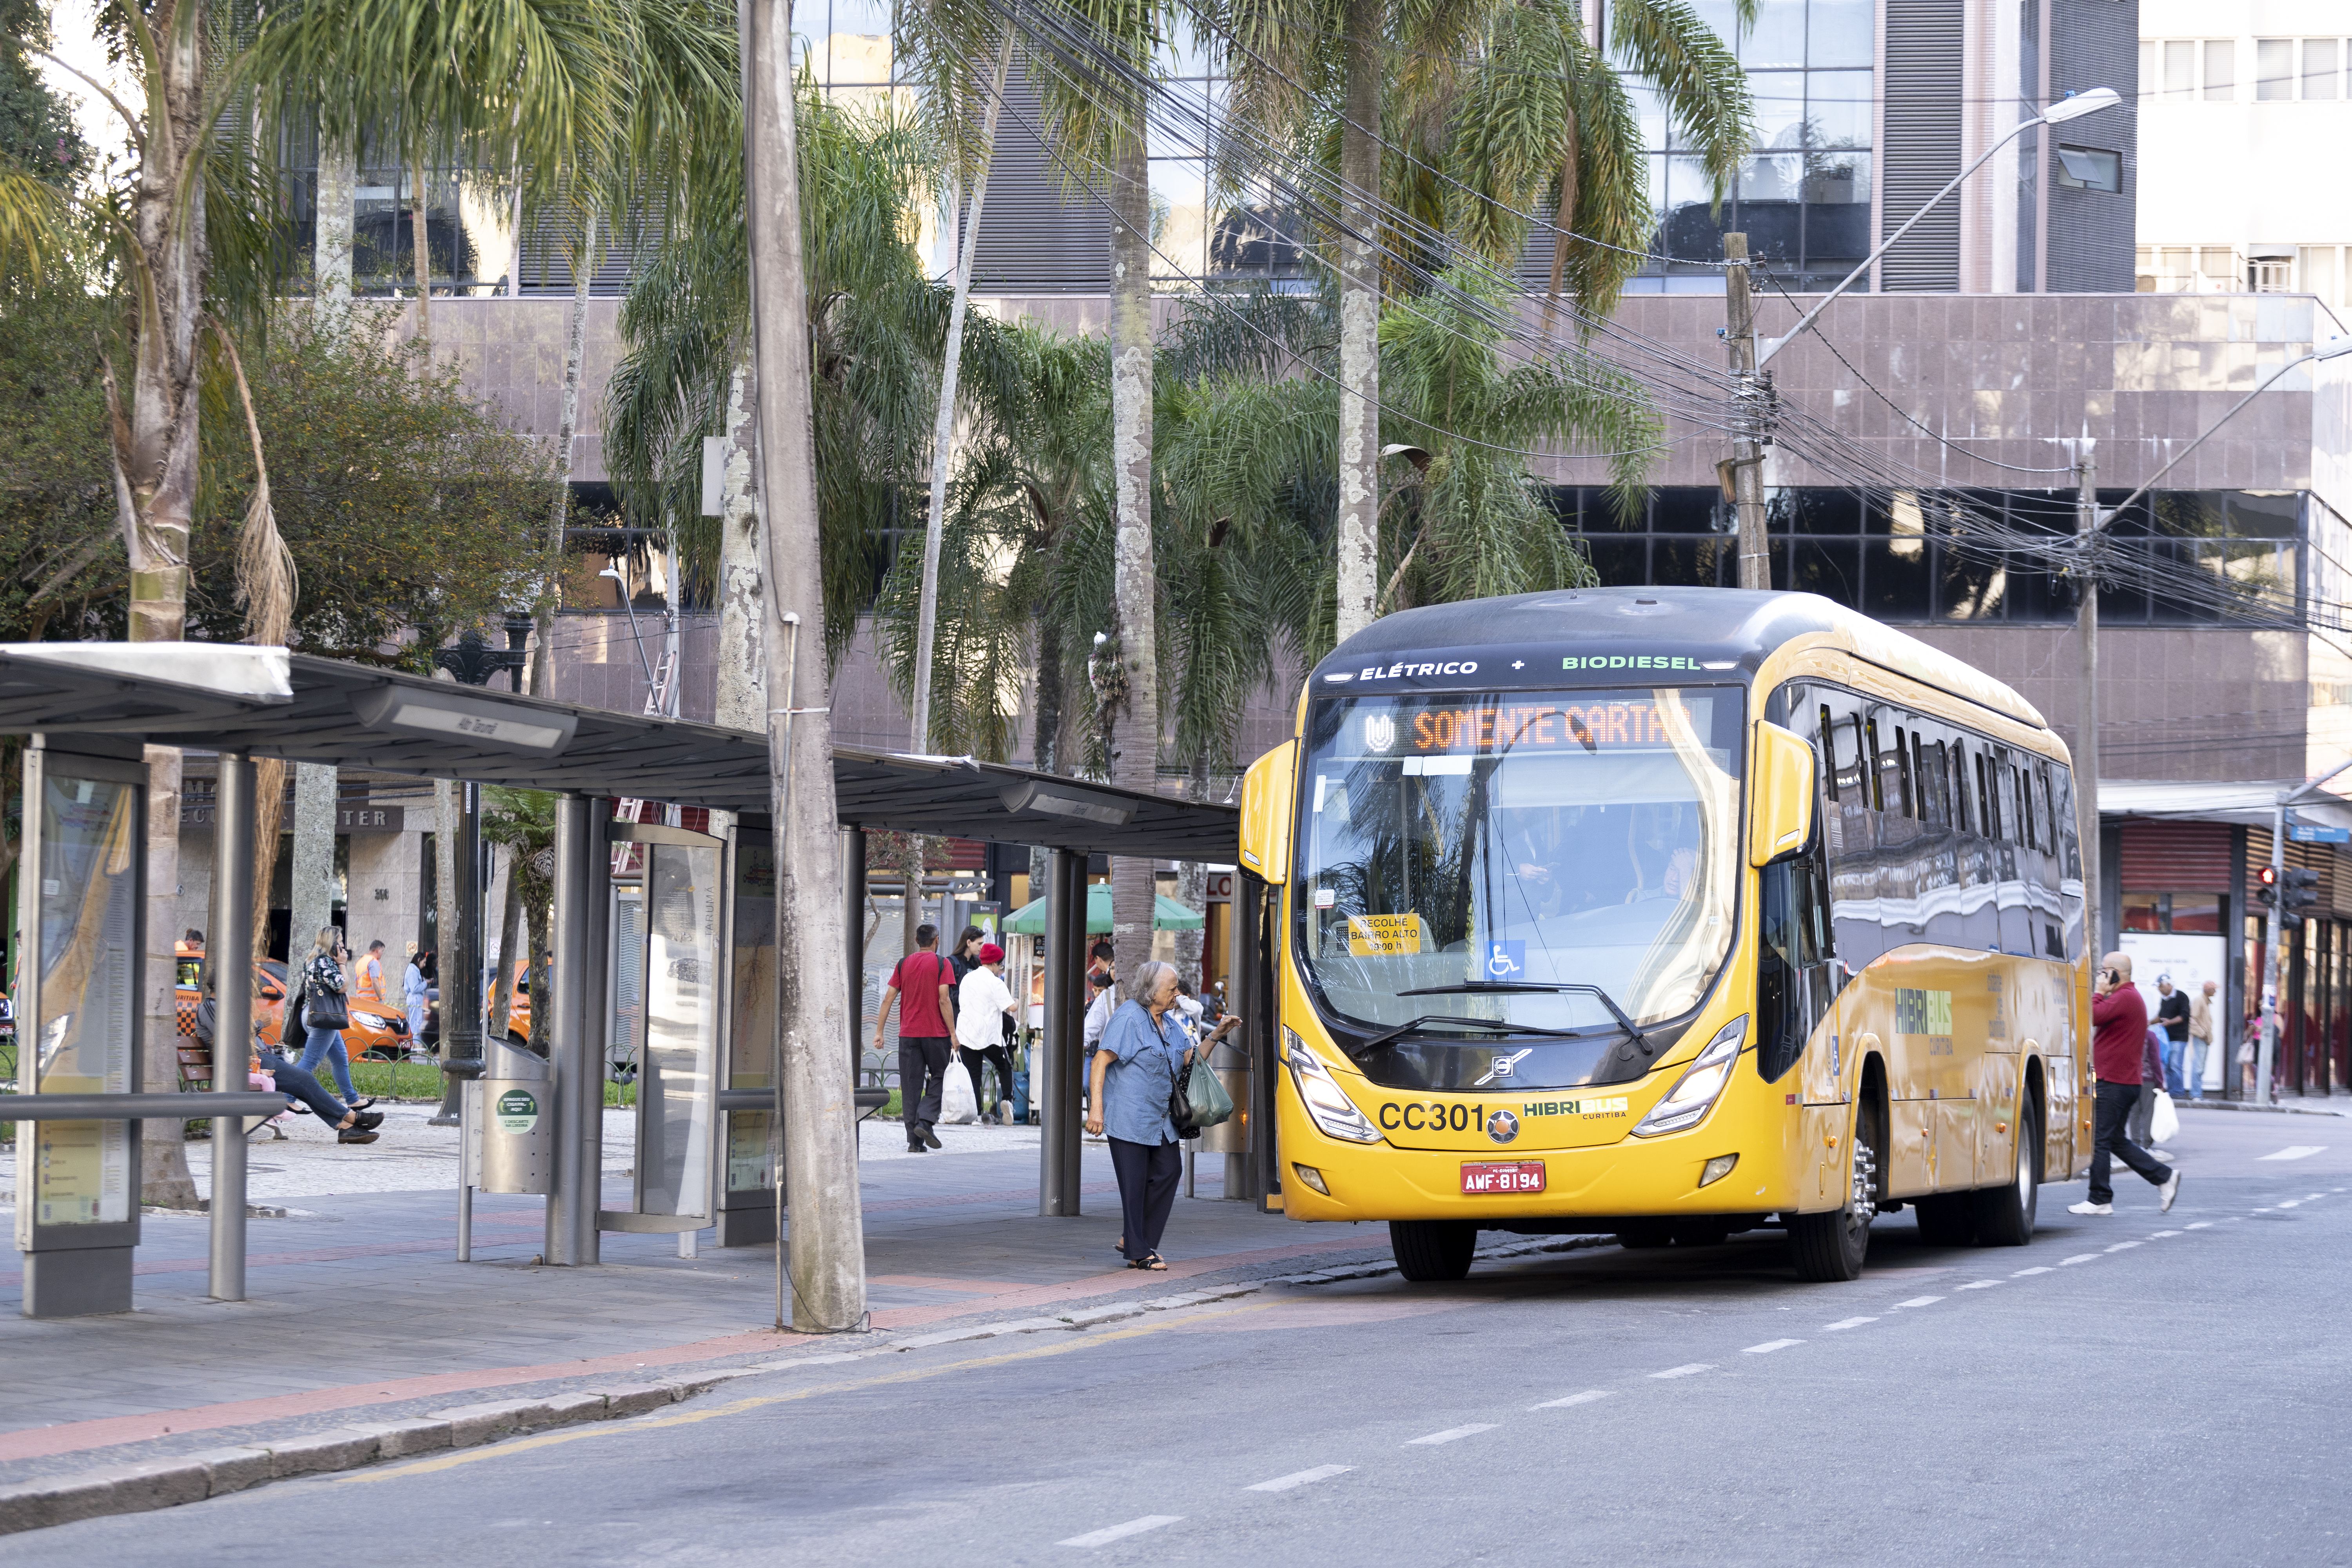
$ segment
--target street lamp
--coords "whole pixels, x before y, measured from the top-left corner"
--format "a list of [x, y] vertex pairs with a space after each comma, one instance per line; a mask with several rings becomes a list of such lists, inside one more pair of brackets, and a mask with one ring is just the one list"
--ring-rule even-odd
[[[2338, 336], [2280, 365], [2209, 427], [2179, 451], [2115, 508], [2101, 510], [2095, 500], [2094, 460], [2086, 455], [2077, 460], [2078, 641], [2082, 662], [2078, 681], [2078, 742], [2074, 753], [2078, 806], [2084, 838], [2086, 941], [2096, 945], [2100, 936], [2093, 917], [2095, 910], [2098, 817], [2098, 710], [2096, 658], [2098, 570], [2095, 556], [2110, 525], [2153, 489], [2175, 468], [2263, 393], [2300, 365], [2352, 354], [2352, 336]], [[2276, 1022], [2274, 1002], [2265, 1009], [2258, 1058], [2256, 1103], [2269, 1104]], [[2274, 900], [2268, 918], [2264, 991], [2272, 998], [2278, 996], [2282, 902]], [[2275, 807], [2271, 865], [2282, 870], [2284, 808], [2343, 770], [2341, 766], [2322, 778], [2282, 796]]]
[[1759, 375], [1774, 356], [1813, 325], [1816, 320], [1931, 211], [2011, 141], [2032, 127], [2071, 121], [2116, 104], [2121, 97], [2114, 89], [2103, 87], [2067, 95], [2034, 118], [2020, 121], [1929, 199], [1801, 319], [1788, 333], [1758, 346], [1748, 299], [1745, 235], [1725, 237], [1731, 265], [1727, 279], [1734, 374], [1739, 400], [1750, 411], [1734, 442], [1733, 483], [1739, 537], [1739, 582], [1742, 588], [1769, 589], [1770, 583], [1761, 479], [1762, 449], [1770, 438], [1769, 405], [1759, 395]]
[[632, 639], [637, 648], [650, 693], [654, 691], [656, 684], [653, 669], [637, 626], [631, 591], [624, 574], [614, 567], [609, 566], [598, 572], [599, 578], [609, 579], [616, 584], [632, 628]]

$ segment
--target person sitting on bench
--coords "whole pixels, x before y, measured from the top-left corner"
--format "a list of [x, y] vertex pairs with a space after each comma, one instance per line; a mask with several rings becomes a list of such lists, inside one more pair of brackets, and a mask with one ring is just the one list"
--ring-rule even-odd
[[[258, 1071], [272, 1078], [278, 1091], [302, 1102], [328, 1126], [336, 1129], [338, 1143], [366, 1144], [378, 1141], [377, 1128], [384, 1119], [382, 1112], [352, 1110], [328, 1091], [313, 1075], [300, 1068], [261, 1037], [262, 1021], [257, 1017], [255, 1024], [254, 1058]], [[213, 973], [207, 965], [203, 998], [194, 1021], [197, 1037], [214, 1049], [216, 1074], [219, 1070], [219, 1047], [215, 1036], [217, 1007]], [[260, 986], [257, 975], [253, 984], [258, 998]]]

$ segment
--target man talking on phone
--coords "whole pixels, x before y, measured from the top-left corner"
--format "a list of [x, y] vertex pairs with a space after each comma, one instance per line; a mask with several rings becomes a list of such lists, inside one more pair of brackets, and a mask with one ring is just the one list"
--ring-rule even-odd
[[2130, 982], [2132, 963], [2127, 953], [2107, 954], [2096, 977], [2093, 1009], [2095, 1087], [2095, 1140], [2087, 1201], [2070, 1205], [2068, 1213], [2084, 1215], [2112, 1215], [2111, 1158], [2117, 1158], [2159, 1190], [2161, 1210], [2169, 1211], [2177, 1196], [2180, 1176], [2127, 1138], [2126, 1121], [2142, 1094], [2154, 1091], [2142, 1084], [2144, 1050], [2149, 1024], [2145, 1001]]

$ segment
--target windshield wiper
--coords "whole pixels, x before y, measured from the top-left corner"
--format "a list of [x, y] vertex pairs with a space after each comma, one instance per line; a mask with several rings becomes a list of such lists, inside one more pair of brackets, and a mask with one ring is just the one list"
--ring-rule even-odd
[[[1592, 984], [1520, 982], [1467, 982], [1455, 984], [1412, 989], [1396, 993], [1401, 996], [1525, 993], [1587, 993], [1596, 997], [1619, 1023], [1646, 1058], [1654, 1050], [1640, 1028], [1604, 990]], [[1573, 1031], [1540, 1031], [1548, 1033], [1570, 1033]]]
[[[1572, 1037], [1575, 1031], [1528, 1026], [1498, 1020], [1454, 1016], [1424, 1015], [1366, 1040], [1352, 1053], [1367, 1051], [1430, 1025], [1457, 1025], [1512, 1035]], [[1414, 994], [1423, 993], [1407, 992], [1400, 994]]]

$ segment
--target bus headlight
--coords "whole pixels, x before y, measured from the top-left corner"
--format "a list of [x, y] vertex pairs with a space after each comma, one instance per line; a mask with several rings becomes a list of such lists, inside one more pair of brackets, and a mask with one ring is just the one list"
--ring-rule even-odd
[[1718, 1032], [1668, 1092], [1633, 1130], [1633, 1136], [1653, 1136], [1685, 1131], [1702, 1121], [1732, 1077], [1744, 1039], [1748, 1020], [1744, 1014]]
[[1311, 1054], [1294, 1032], [1285, 1029], [1285, 1058], [1302, 1103], [1319, 1131], [1328, 1136], [1350, 1142], [1371, 1143], [1381, 1142], [1382, 1135], [1357, 1109], [1321, 1062]]

